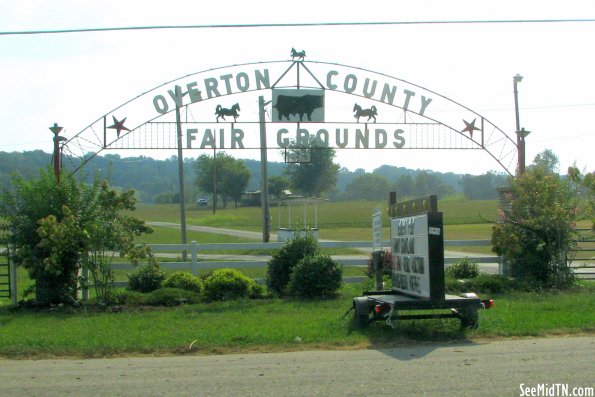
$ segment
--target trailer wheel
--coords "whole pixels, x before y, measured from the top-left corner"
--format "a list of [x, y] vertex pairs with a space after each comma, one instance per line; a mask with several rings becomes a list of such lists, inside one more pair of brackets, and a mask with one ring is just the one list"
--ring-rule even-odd
[[359, 328], [365, 328], [370, 322], [369, 314], [370, 310], [369, 300], [365, 297], [357, 297], [353, 299], [354, 317], [355, 325]]
[[467, 308], [460, 311], [460, 323], [462, 329], [468, 328], [477, 329], [479, 325], [479, 316], [477, 308]]

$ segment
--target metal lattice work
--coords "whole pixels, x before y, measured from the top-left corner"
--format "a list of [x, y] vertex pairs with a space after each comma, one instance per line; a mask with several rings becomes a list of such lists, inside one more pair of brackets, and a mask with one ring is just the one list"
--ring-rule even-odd
[[[101, 117], [67, 141], [62, 147], [66, 154], [81, 159], [77, 169], [103, 150], [148, 149], [177, 149], [177, 127], [180, 123], [183, 149], [254, 149], [262, 146], [259, 140], [259, 96], [268, 96], [271, 106], [264, 123], [267, 131], [267, 149], [285, 149], [290, 141], [298, 141], [313, 137], [337, 149], [441, 149], [484, 150], [510, 175], [514, 175], [518, 149], [515, 141], [487, 119], [468, 108], [440, 94], [398, 78], [364, 69], [333, 63], [298, 60], [243, 64], [202, 71], [163, 84], [136, 97]], [[175, 115], [176, 108], [180, 109], [179, 120]]]

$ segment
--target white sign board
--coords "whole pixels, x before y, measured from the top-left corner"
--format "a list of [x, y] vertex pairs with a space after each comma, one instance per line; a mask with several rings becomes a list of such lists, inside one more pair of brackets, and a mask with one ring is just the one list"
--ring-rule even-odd
[[[415, 216], [391, 219], [391, 242], [393, 267], [392, 271], [393, 289], [402, 291], [408, 294], [421, 297], [430, 297], [429, 243], [428, 214], [423, 214]], [[432, 233], [436, 233], [435, 229]]]
[[376, 209], [372, 216], [373, 240], [373, 244], [372, 251], [375, 252], [382, 251], [382, 214], [380, 210]]

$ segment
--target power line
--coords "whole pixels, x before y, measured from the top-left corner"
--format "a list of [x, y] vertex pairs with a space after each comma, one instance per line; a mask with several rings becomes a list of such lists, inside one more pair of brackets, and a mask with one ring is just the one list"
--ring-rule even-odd
[[17, 35], [31, 35], [54, 34], [79, 33], [121, 31], [150, 30], [183, 29], [209, 29], [232, 28], [268, 28], [291, 27], [321, 27], [344, 26], [376, 26], [399, 25], [454, 25], [458, 24], [462, 25], [467, 24], [528, 24], [561, 23], [594, 23], [595, 19], [590, 18], [586, 19], [532, 19], [510, 20], [457, 20], [431, 21], [403, 21], [357, 22], [330, 22], [308, 23], [271, 23], [249, 24], [221, 24], [199, 25], [166, 25], [144, 26], [120, 27], [71, 29], [48, 30], [12, 31], [0, 32], [0, 36]]

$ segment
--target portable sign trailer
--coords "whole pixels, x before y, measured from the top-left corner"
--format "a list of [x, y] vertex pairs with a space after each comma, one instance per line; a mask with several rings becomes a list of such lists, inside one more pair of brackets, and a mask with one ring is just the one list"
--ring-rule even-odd
[[[353, 305], [356, 325], [363, 327], [374, 321], [385, 320], [390, 324], [391, 320], [447, 318], [459, 318], [462, 327], [478, 327], [478, 309], [493, 307], [493, 300], [480, 300], [475, 293], [468, 293], [461, 296], [449, 295], [445, 294], [443, 220], [442, 213], [437, 211], [437, 197], [433, 195], [396, 204], [396, 195], [391, 193], [389, 204], [391, 234], [390, 238], [392, 257], [392, 290], [365, 291], [361, 297], [354, 298]], [[401, 311], [437, 310], [438, 309], [450, 310], [445, 313], [400, 314]]]

